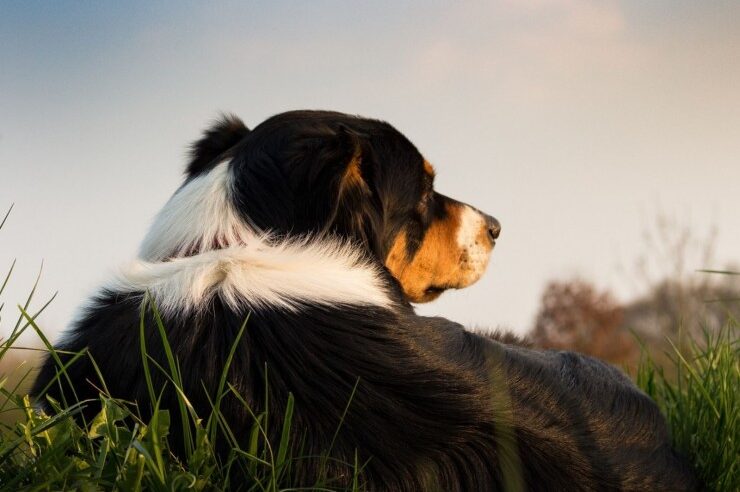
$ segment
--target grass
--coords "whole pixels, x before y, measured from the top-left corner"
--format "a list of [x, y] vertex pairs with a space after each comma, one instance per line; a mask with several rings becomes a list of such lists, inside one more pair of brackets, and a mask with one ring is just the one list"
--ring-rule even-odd
[[[306, 459], [290, 439], [292, 434], [293, 397], [289, 393], [279, 442], [270, 442], [264, 426], [269, 410], [256, 415], [246, 402], [247, 398], [228, 383], [225, 376], [237, 345], [235, 341], [222, 374], [217, 395], [209, 415], [198, 416], [183, 391], [178, 363], [170, 351], [161, 320], [157, 317], [156, 327], [165, 342], [168, 367], [160, 367], [147, 353], [145, 344], [141, 345], [142, 362], [154, 408], [147, 422], [142, 419], [135, 405], [115, 398], [102, 386], [98, 400], [77, 401], [74, 395], [67, 395], [65, 404], [48, 398], [54, 410], [51, 415], [36, 410], [28, 395], [17, 394], [16, 387], [5, 388], [6, 378], [0, 379], [0, 393], [5, 397], [0, 412], [14, 409], [22, 415], [12, 424], [2, 424], [0, 435], [0, 490], [183, 490], [210, 490], [279, 491], [296, 490], [292, 471], [299, 460]], [[222, 398], [232, 393], [254, 419], [246, 448], [234, 435], [219, 410]], [[35, 330], [58, 365], [57, 378], [66, 378], [66, 366], [36, 324], [35, 318], [19, 305], [22, 320], [0, 351], [0, 360], [26, 328]], [[355, 473], [349, 484], [320, 471], [321, 479], [305, 490], [363, 490], [362, 465], [350, 464]], [[159, 396], [164, 388], [154, 388], [151, 375], [155, 370], [164, 373], [168, 383], [176, 388], [179, 408], [159, 409]], [[174, 434], [185, 437], [185, 453], [179, 458], [171, 452], [170, 439]], [[89, 423], [80, 419], [82, 408], [91, 406], [99, 411]], [[227, 439], [230, 451], [226, 457], [215, 452], [218, 438]], [[182, 418], [182, 428], [173, 429], [170, 425], [170, 411], [178, 412]], [[86, 353], [79, 353], [73, 359], [90, 356]], [[244, 331], [246, 322], [236, 340]]]
[[637, 384], [658, 403], [667, 420], [675, 447], [691, 460], [698, 474], [709, 490], [720, 491], [740, 490], [740, 341], [737, 334], [740, 325], [736, 319], [730, 317], [724, 328], [717, 333], [705, 331], [703, 340], [688, 340], [688, 350], [681, 351], [672, 343], [668, 366], [657, 366], [647, 352], [643, 352], [637, 375]]
[[[362, 463], [352, 463], [353, 476], [343, 482], [325, 472], [319, 474], [322, 478], [310, 487], [297, 488], [293, 471], [302, 458], [300, 447], [290, 441], [294, 403], [290, 394], [278, 442], [269, 441], [264, 427], [270, 410], [256, 414], [225, 377], [237, 343], [228, 355], [210, 415], [197, 415], [183, 392], [178, 362], [168, 349], [166, 368], [157, 364], [149, 357], [143, 336], [140, 350], [151, 399], [157, 403], [161, 388], [154, 388], [151, 375], [159, 370], [177, 391], [178, 408], [162, 409], [156, 403], [149, 419], [143, 420], [136, 406], [109, 395], [104, 385], [97, 400], [77, 402], [73, 397], [65, 403], [51, 401], [55, 411], [52, 416], [37, 411], [23, 389], [32, 373], [20, 363], [6, 364], [18, 349], [18, 338], [28, 330], [35, 331], [58, 364], [58, 378], [66, 378], [66, 368], [35, 320], [51, 300], [31, 315], [29, 309], [36, 287], [23, 304], [18, 306], [18, 317], [7, 339], [0, 346], [0, 397], [0, 416], [13, 415], [13, 419], [0, 419], [0, 491], [13, 490], [234, 490], [274, 492], [300, 490], [365, 490]], [[637, 384], [658, 403], [666, 416], [675, 446], [689, 458], [710, 491], [740, 490], [740, 431], [738, 415], [740, 411], [740, 364], [738, 356], [738, 321], [730, 316], [724, 329], [718, 333], [706, 332], [704, 340], [690, 341], [688, 351], [673, 350], [669, 365], [658, 366], [645, 350], [637, 374]], [[233, 394], [251, 416], [253, 422], [246, 445], [236, 439], [219, 409], [223, 396]], [[185, 453], [179, 460], [171, 451], [171, 439], [174, 434], [185, 437]], [[156, 329], [167, 347], [166, 331], [153, 305], [145, 303], [145, 309], [154, 309]], [[227, 439], [230, 451], [225, 458], [215, 452], [216, 439]], [[79, 420], [83, 406], [95, 408], [98, 414], [89, 422]], [[183, 428], [171, 429], [169, 411], [178, 412]], [[12, 273], [12, 265], [7, 275], [0, 277], [0, 295]], [[90, 357], [88, 353], [79, 353], [75, 358]], [[329, 460], [327, 452], [320, 462], [325, 463]]]

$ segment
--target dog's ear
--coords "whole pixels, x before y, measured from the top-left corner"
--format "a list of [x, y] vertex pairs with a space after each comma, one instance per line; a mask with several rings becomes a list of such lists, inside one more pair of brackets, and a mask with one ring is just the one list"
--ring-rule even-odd
[[364, 166], [364, 161], [368, 148], [364, 140], [367, 136], [344, 125], [340, 125], [337, 131], [337, 137], [341, 148], [346, 149], [347, 155], [351, 152], [351, 157], [344, 165], [343, 171], [339, 174], [340, 178], [337, 191], [336, 192], [339, 198], [343, 198], [346, 194], [354, 194], [358, 193], [368, 195], [370, 191], [366, 175], [370, 169], [369, 166]]
[[288, 155], [287, 176], [295, 205], [293, 223], [294, 232], [309, 229], [317, 233], [337, 233], [343, 236], [353, 234], [347, 226], [357, 222], [357, 216], [350, 220], [349, 216], [356, 213], [372, 195], [369, 176], [367, 136], [344, 124], [339, 124], [332, 127], [315, 127], [294, 142]]
[[186, 170], [188, 179], [194, 177], [213, 168], [217, 161], [227, 151], [233, 147], [249, 133], [249, 129], [239, 118], [232, 114], [222, 114], [209, 128], [204, 131], [202, 138], [192, 144], [190, 148], [190, 159]]
[[372, 153], [368, 136], [347, 125], [319, 124], [286, 126], [261, 134], [259, 144], [249, 145], [234, 160], [234, 190], [238, 206], [258, 229], [272, 232], [276, 235], [333, 234], [370, 245], [375, 235], [369, 227], [368, 215], [379, 207], [374, 205]]
[[381, 207], [374, 184], [373, 152], [367, 135], [345, 126], [341, 125], [337, 132], [338, 145], [346, 151], [338, 181], [330, 193], [333, 209], [326, 221], [326, 230], [348, 237], [365, 245], [368, 250], [376, 253], [380, 251], [380, 236], [378, 228], [381, 220]]

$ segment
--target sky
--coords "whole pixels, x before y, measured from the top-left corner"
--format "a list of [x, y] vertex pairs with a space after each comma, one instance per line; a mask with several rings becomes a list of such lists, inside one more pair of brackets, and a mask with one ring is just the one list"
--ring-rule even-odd
[[631, 266], [647, 254], [644, 233], [662, 214], [701, 237], [717, 227], [716, 254], [710, 265], [696, 260], [688, 269], [722, 268], [740, 257], [740, 2], [535, 0], [477, 2], [399, 1], [377, 2], [0, 2], [0, 211], [15, 206], [0, 236], [0, 276], [16, 258], [16, 266], [5, 293], [2, 325], [6, 330], [44, 262], [36, 306], [57, 291], [57, 297], [40, 319], [41, 327], [52, 334], [67, 325], [76, 309], [115, 268], [131, 258], [155, 214], [181, 182], [187, 146], [220, 111], [234, 112], [252, 127], [273, 114], [292, 109], [331, 109], [386, 120], [409, 137], [437, 170], [437, 190], [471, 204], [498, 218], [504, 227], [487, 273], [477, 284], [420, 307], [419, 313], [441, 315], [473, 327], [526, 331], [532, 324], [545, 283], [579, 275], [615, 292], [623, 301], [640, 294]]

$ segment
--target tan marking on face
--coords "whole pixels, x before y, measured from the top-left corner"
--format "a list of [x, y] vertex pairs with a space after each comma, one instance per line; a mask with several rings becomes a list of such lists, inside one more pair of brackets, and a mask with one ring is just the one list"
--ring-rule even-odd
[[[488, 239], [484, 221], [481, 216], [480, 224], [472, 222], [471, 212], [481, 215], [466, 205], [455, 203], [447, 203], [447, 217], [431, 224], [413, 258], [407, 257], [407, 233], [402, 230], [397, 236], [386, 258], [385, 264], [391, 273], [400, 283], [405, 294], [410, 301], [419, 303], [432, 301], [438, 297], [443, 289], [466, 287], [478, 280], [487, 266], [489, 256], [493, 246]], [[481, 233], [476, 227], [483, 228]], [[436, 290], [429, 291], [430, 287]]]
[[426, 160], [424, 160], [424, 171], [433, 178], [435, 175], [435, 171], [433, 166]]

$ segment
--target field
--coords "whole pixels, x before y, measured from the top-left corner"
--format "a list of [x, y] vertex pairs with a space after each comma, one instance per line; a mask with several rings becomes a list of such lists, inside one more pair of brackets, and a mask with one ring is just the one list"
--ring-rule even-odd
[[[364, 490], [363, 462], [349, 463], [354, 476], [334, 477], [328, 471], [310, 487], [297, 488], [293, 471], [303, 458], [300, 443], [290, 442], [294, 401], [289, 395], [280, 438], [270, 441], [264, 429], [270, 410], [255, 415], [244, 397], [228, 384], [225, 375], [234, 350], [230, 353], [210, 415], [197, 415], [183, 392], [179, 391], [179, 408], [164, 410], [154, 406], [152, 419], [143, 420], [134, 404], [115, 399], [103, 386], [98, 400], [77, 402], [73, 395], [65, 402], [50, 401], [55, 410], [51, 416], [37, 411], [26, 393], [34, 368], [39, 353], [48, 352], [57, 362], [60, 358], [35, 320], [48, 304], [29, 314], [33, 290], [24, 304], [20, 306], [9, 336], [0, 347], [0, 490], [233, 490], [258, 491], [321, 490]], [[675, 446], [690, 459], [709, 491], [740, 490], [740, 366], [738, 339], [739, 322], [728, 312], [726, 323], [720, 330], [704, 330], [704, 339], [683, 339], [665, 354], [652, 354], [644, 346], [636, 375], [637, 384], [659, 404], [669, 423]], [[232, 394], [254, 418], [247, 446], [240, 445], [219, 410], [222, 397]], [[147, 376], [161, 370], [172, 386], [181, 389], [179, 365], [169, 351], [166, 367], [159, 366], [146, 354], [146, 347], [141, 346], [141, 360]], [[34, 332], [43, 343], [41, 351], [20, 346], [19, 339], [26, 332]], [[179, 460], [171, 451], [172, 435], [185, 436], [185, 453]], [[92, 421], [80, 422], [81, 407], [90, 406], [99, 411]], [[185, 423], [181, 428], [170, 428], [170, 411], [179, 413]], [[228, 457], [213, 452], [219, 439], [227, 441]], [[156, 328], [166, 343], [165, 327], [158, 321]], [[320, 457], [322, 465], [329, 462], [330, 448]], [[149, 381], [151, 400], [157, 401], [157, 393]], [[0, 295], [13, 270], [0, 282]], [[65, 367], [60, 364], [58, 378], [66, 378]], [[4, 322], [10, 309], [5, 305]]]

